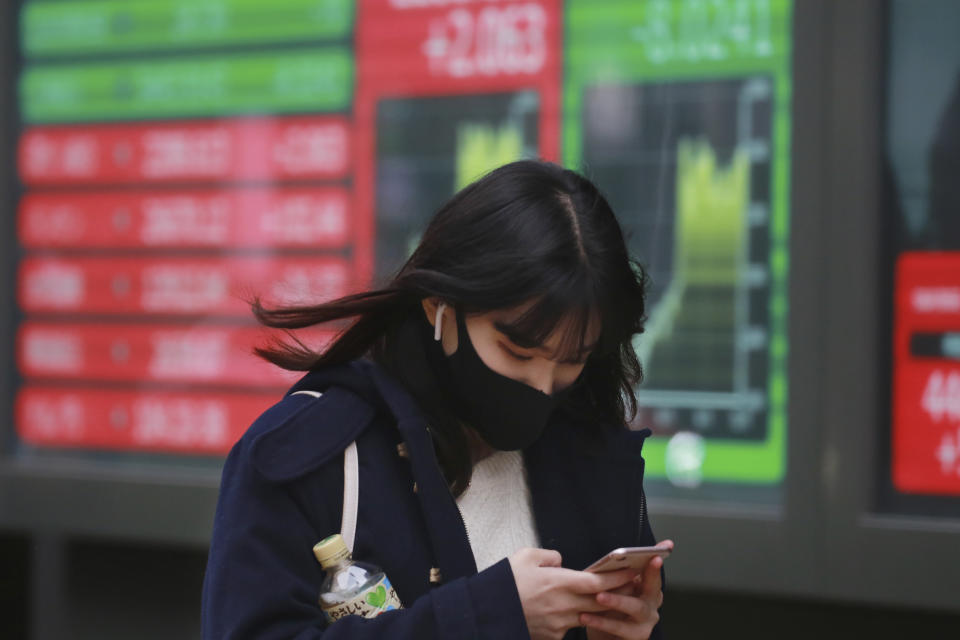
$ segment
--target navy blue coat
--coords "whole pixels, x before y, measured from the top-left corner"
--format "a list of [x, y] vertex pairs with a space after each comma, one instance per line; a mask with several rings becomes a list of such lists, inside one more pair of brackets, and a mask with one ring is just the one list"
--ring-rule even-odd
[[[308, 374], [293, 386], [282, 400], [264, 412], [230, 451], [224, 468], [203, 590], [202, 615], [204, 639], [417, 640], [474, 638], [525, 639], [529, 636], [512, 572], [506, 559], [478, 573], [460, 513], [437, 462], [428, 427], [410, 395], [380, 367], [364, 360]], [[654, 544], [642, 491], [642, 443], [649, 431], [620, 431], [592, 445], [581, 431], [558, 417], [535, 444], [523, 451], [540, 547], [560, 551], [564, 568], [581, 569], [615, 547]], [[315, 543], [340, 529], [343, 494], [343, 451], [355, 439], [359, 450], [359, 505], [354, 557], [383, 567], [405, 607], [370, 620], [350, 615], [327, 627], [317, 603], [323, 571], [311, 552]], [[323, 391], [322, 398], [290, 394], [299, 390]], [[440, 568], [441, 584], [430, 583], [430, 569]], [[583, 628], [569, 631], [567, 638], [585, 638]], [[406, 442], [407, 456], [399, 456], [397, 444]]]

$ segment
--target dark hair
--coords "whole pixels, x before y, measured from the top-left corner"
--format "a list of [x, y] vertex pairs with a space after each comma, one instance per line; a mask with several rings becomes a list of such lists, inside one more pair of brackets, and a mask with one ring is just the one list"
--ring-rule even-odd
[[[356, 318], [322, 354], [310, 349], [297, 340], [256, 349], [256, 354], [288, 370], [309, 370], [371, 356], [406, 383], [399, 349], [411, 339], [400, 334], [412, 322], [426, 324], [421, 299], [435, 296], [467, 314], [509, 308], [533, 302], [509, 328], [511, 337], [518, 336], [530, 344], [542, 344], [563, 320], [562, 350], [569, 355], [582, 349], [591, 317], [599, 316], [602, 325], [599, 338], [567, 403], [572, 411], [589, 412], [593, 429], [623, 429], [637, 409], [634, 389], [642, 377], [642, 369], [632, 346], [632, 336], [643, 331], [646, 276], [641, 266], [629, 258], [619, 224], [605, 198], [589, 180], [575, 172], [542, 160], [523, 160], [501, 166], [455, 194], [433, 217], [414, 253], [387, 286], [316, 305], [265, 309], [258, 298], [251, 303], [254, 315], [267, 327], [293, 329], [349, 318]], [[440, 463], [455, 495], [465, 490], [472, 472], [469, 447], [460, 422], [436, 386], [411, 384], [413, 393], [430, 422]]]

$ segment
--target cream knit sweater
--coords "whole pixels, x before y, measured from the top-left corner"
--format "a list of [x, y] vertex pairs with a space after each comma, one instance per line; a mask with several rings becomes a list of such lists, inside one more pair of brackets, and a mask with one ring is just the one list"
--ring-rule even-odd
[[470, 486], [457, 500], [467, 531], [479, 572], [523, 547], [538, 547], [539, 543], [532, 511], [531, 500], [521, 451], [498, 451], [475, 464]]

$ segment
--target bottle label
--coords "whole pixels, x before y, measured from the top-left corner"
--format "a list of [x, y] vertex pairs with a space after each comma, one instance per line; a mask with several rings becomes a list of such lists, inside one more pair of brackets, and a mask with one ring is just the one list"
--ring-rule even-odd
[[332, 623], [347, 615], [357, 615], [368, 618], [376, 617], [387, 611], [402, 608], [400, 600], [386, 575], [381, 581], [350, 600], [342, 603], [322, 607], [326, 619]]

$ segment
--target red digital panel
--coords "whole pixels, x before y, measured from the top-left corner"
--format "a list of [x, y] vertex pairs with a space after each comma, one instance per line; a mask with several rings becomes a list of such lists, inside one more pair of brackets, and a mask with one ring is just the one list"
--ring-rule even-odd
[[[81, 379], [86, 382], [137, 383], [153, 382], [176, 383], [204, 383], [228, 386], [287, 388], [302, 376], [302, 372], [290, 372], [270, 364], [252, 353], [253, 345], [266, 345], [271, 337], [282, 337], [256, 327], [239, 327], [202, 325], [185, 327], [137, 325], [65, 324], [29, 322], [21, 327], [18, 343], [18, 364], [23, 377], [34, 380], [60, 380]], [[297, 330], [296, 337], [312, 348], [320, 349], [335, 335], [331, 330]]]
[[276, 393], [172, 392], [134, 389], [111, 391], [69, 387], [55, 388], [25, 386], [18, 393], [15, 405], [15, 416], [18, 435], [26, 442], [34, 446], [87, 448], [220, 455], [224, 454], [262, 412], [280, 399]]
[[910, 493], [960, 495], [960, 252], [942, 253], [902, 253], [897, 264], [895, 304], [894, 356], [893, 439], [893, 483], [899, 491]]
[[337, 178], [345, 177], [350, 166], [349, 125], [345, 118], [326, 116], [297, 116], [270, 118], [244, 118], [216, 121], [189, 121], [79, 126], [46, 126], [27, 129], [20, 139], [18, 164], [23, 182], [30, 186], [97, 184], [227, 182]]
[[553, 161], [559, 157], [561, 1], [553, 0], [460, 3], [404, 2], [393, 0], [373, 0], [358, 5], [356, 48], [357, 52], [356, 135], [355, 139], [356, 163], [355, 169], [357, 229], [358, 238], [370, 238], [369, 242], [357, 241], [358, 281], [365, 282], [372, 277], [376, 167], [376, 104], [383, 98], [490, 94], [529, 90], [538, 93], [538, 155]]
[[27, 194], [20, 202], [18, 219], [20, 241], [26, 248], [249, 248], [253, 247], [276, 248], [335, 249], [346, 247], [350, 240], [350, 195], [343, 187], [285, 187], [281, 188], [245, 188], [229, 190], [66, 192]]
[[21, 308], [29, 312], [184, 315], [227, 315], [249, 317], [250, 311], [245, 298], [261, 293], [268, 304], [313, 302], [345, 295], [351, 286], [349, 263], [338, 257], [230, 257], [222, 258], [200, 257], [130, 258], [126, 257], [64, 258], [30, 257], [22, 261], [19, 272], [18, 299]]
[[360, 9], [358, 38], [360, 73], [366, 88], [384, 94], [414, 95], [448, 93], [486, 93], [521, 87], [540, 87], [552, 93], [558, 89], [555, 78], [559, 73], [560, 3], [556, 0], [538, 0], [507, 2], [441, 3], [400, 3], [389, 0], [373, 0], [364, 4]]
[[[249, 305], [256, 297], [267, 309], [291, 305], [315, 305], [366, 287], [373, 253], [372, 225], [358, 220], [354, 187], [356, 123], [352, 98], [291, 115], [268, 112], [273, 104], [284, 110], [319, 76], [351, 86], [357, 64], [351, 60], [353, 33], [345, 26], [334, 33], [318, 34], [312, 46], [329, 70], [301, 69], [306, 58], [279, 56], [261, 70], [277, 81], [244, 116], [227, 111], [210, 118], [198, 117], [191, 105], [163, 107], [161, 120], [141, 120], [135, 106], [112, 122], [107, 108], [96, 122], [74, 114], [38, 116], [36, 110], [23, 109], [16, 157], [22, 195], [17, 203], [17, 302], [20, 314], [16, 345], [18, 376], [25, 381], [16, 399], [16, 431], [24, 442], [37, 446], [221, 455], [226, 452], [252, 421], [304, 373], [285, 371], [252, 354], [254, 348], [296, 341], [310, 350], [322, 351], [341, 327], [312, 327], [286, 332], [259, 327]], [[68, 97], [82, 102], [94, 99], [100, 62], [65, 65], [65, 60], [24, 53], [24, 63], [37, 72], [54, 69], [68, 79], [63, 86], [84, 87], [90, 95]], [[220, 98], [246, 112], [249, 88], [208, 74], [202, 78]], [[223, 51], [218, 69], [247, 68], [245, 48], [262, 55], [288, 48], [280, 41]], [[42, 97], [25, 84], [12, 97], [24, 104], [60, 99], [50, 91]], [[134, 51], [160, 71], [178, 51]], [[172, 83], [151, 84], [149, 103]], [[134, 90], [120, 79], [120, 90]], [[106, 54], [105, 61], [126, 56]]]

